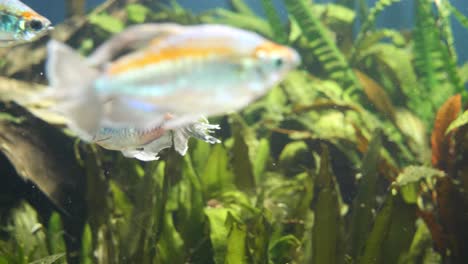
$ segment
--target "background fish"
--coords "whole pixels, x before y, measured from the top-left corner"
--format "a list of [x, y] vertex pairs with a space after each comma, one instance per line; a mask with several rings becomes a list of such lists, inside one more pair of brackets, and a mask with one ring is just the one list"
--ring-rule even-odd
[[[164, 123], [166, 129], [187, 125], [202, 116], [210, 116], [223, 114], [240, 109], [264, 94], [300, 63], [300, 57], [293, 49], [272, 42], [255, 33], [223, 25], [209, 25], [181, 26], [173, 24], [151, 24], [131, 27], [108, 41], [87, 61], [70, 48], [56, 41], [51, 41], [48, 46], [49, 56], [46, 67], [46, 73], [50, 83], [49, 94], [53, 95], [60, 103], [57, 109], [70, 119], [70, 126], [81, 135], [95, 135], [102, 123], [137, 127], [141, 129], [147, 129], [162, 121], [167, 113], [175, 114], [176, 118]], [[136, 43], [143, 47], [124, 55], [114, 58], [117, 54]], [[96, 58], [102, 54], [107, 54], [102, 58], [96, 66]], [[109, 100], [115, 101], [110, 105], [104, 105]], [[143, 26], [146, 34], [141, 34]]]
[[30, 41], [51, 29], [51, 22], [46, 18], [42, 16], [20, 1], [16, 0], [0, 0], [0, 45], [10, 44], [17, 42]]
[[213, 144], [221, 142], [209, 134], [215, 129], [220, 129], [219, 125], [210, 124], [206, 121], [197, 122], [172, 130], [165, 130], [159, 126], [145, 130], [143, 130], [133, 127], [126, 127], [118, 128], [105, 126], [100, 128], [98, 132], [91, 141], [107, 149], [118, 150], [122, 152], [124, 156], [138, 159], [144, 161], [158, 160], [158, 153], [162, 150], [174, 146], [174, 148], [180, 155], [185, 155], [188, 149], [188, 140], [191, 137]]

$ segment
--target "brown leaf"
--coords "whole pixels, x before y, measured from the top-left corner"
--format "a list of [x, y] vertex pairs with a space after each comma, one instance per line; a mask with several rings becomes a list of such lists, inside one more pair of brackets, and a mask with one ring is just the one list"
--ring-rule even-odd
[[421, 210], [417, 210], [417, 215], [424, 221], [426, 225], [429, 229], [431, 234], [435, 249], [439, 252], [445, 252], [447, 248], [447, 239], [446, 234], [443, 232], [443, 228], [437, 220], [437, 216], [432, 212], [423, 211]]
[[452, 133], [445, 135], [445, 132], [452, 121], [453, 122], [455, 120], [461, 111], [461, 95], [457, 94], [449, 98], [439, 109], [437, 113], [435, 118], [434, 127], [431, 138], [432, 152], [432, 162], [433, 166], [442, 170], [447, 171], [450, 166], [449, 162], [454, 160], [454, 155], [450, 152], [451, 144], [450, 140]]
[[395, 110], [393, 105], [389, 97], [383, 87], [374, 80], [362, 72], [358, 70], [354, 70], [354, 71], [360, 82], [370, 102], [381, 112], [386, 116], [393, 121], [395, 120]]

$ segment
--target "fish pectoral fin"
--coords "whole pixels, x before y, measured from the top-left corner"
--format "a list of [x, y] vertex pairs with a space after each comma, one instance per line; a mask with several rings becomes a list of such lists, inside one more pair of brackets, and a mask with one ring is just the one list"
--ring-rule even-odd
[[122, 150], [123, 156], [128, 157], [135, 158], [143, 161], [147, 161], [158, 160], [159, 158], [158, 153], [164, 149], [172, 147], [172, 133], [168, 132], [159, 138], [145, 145], [130, 149]]
[[158, 42], [158, 39], [163, 39], [183, 31], [183, 27], [177, 24], [171, 23], [148, 23], [129, 27], [122, 32], [116, 35], [96, 49], [88, 58], [88, 62], [96, 66], [102, 66], [111, 61], [116, 57], [122, 55], [124, 53], [138, 48], [147, 46], [150, 42], [153, 45]]

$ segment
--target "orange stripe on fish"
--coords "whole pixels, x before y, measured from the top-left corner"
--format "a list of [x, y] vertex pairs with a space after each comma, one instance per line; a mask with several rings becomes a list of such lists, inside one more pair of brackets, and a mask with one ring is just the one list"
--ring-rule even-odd
[[262, 57], [269, 54], [276, 54], [281, 56], [285, 56], [288, 59], [292, 59], [292, 54], [290, 50], [284, 46], [268, 41], [266, 41], [257, 47], [254, 51], [253, 55], [256, 57]]
[[139, 58], [121, 61], [115, 63], [109, 68], [108, 73], [112, 75], [117, 74], [131, 70], [138, 69], [151, 64], [162, 63], [160, 62], [176, 60], [178, 59], [190, 57], [195, 58], [206, 57], [212, 55], [220, 55], [220, 56], [232, 54], [233, 50], [227, 47], [179, 47], [173, 48], [169, 47], [156, 52], [152, 51], [145, 52], [142, 57], [141, 55]]
[[34, 17], [38, 16], [38, 14], [34, 12], [29, 11], [25, 11], [21, 13], [21, 16], [26, 19], [30, 19]]

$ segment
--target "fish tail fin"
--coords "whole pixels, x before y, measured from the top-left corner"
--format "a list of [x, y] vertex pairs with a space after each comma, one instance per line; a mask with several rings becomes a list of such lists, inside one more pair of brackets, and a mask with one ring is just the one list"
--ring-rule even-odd
[[102, 112], [102, 105], [94, 89], [93, 84], [98, 75], [98, 71], [87, 64], [84, 58], [65, 44], [52, 40], [47, 44], [48, 54], [48, 58], [46, 64], [46, 74], [49, 81], [49, 87], [42, 96], [54, 100], [55, 104], [50, 110], [60, 113], [67, 119], [69, 128], [81, 138], [90, 141], [99, 128]]

